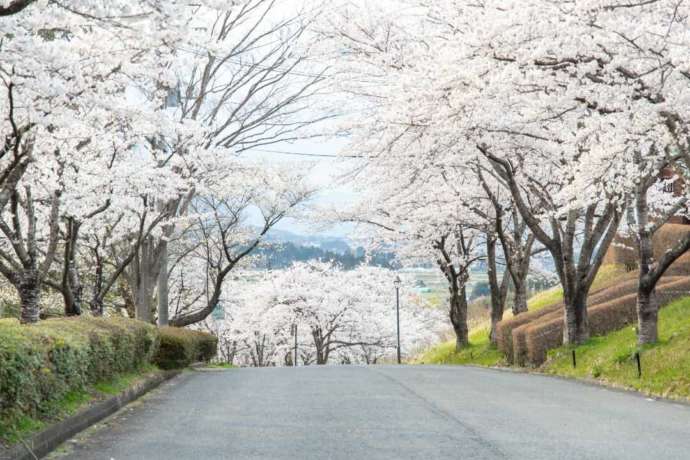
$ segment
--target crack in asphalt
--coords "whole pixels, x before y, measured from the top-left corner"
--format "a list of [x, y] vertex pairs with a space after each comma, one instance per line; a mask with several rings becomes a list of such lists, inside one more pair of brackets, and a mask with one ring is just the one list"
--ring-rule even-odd
[[[436, 404], [401, 381], [369, 365], [367, 369], [376, 374], [377, 374], [403, 389], [417, 399], [423, 402], [427, 409], [436, 415], [452, 422], [458, 425], [470, 435], [470, 439], [489, 450], [500, 458], [509, 458], [507, 454], [501, 450], [498, 446], [486, 438], [478, 431], [452, 414]], [[458, 437], [453, 437], [454, 440], [459, 441]]]

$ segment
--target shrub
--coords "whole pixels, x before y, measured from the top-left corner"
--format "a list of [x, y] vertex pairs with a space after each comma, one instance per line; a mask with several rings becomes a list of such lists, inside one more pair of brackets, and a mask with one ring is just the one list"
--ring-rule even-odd
[[514, 363], [513, 342], [513, 330], [523, 325], [549, 314], [562, 308], [562, 303], [556, 303], [537, 311], [523, 313], [513, 318], [502, 321], [497, 324], [496, 332], [497, 346], [500, 351], [504, 354], [508, 363]]
[[[547, 348], [541, 347], [549, 345], [560, 346], [562, 342], [563, 324], [563, 303], [546, 315], [541, 315], [527, 323], [523, 323], [522, 327], [513, 332], [514, 363], [522, 366], [529, 365], [539, 365], [545, 360], [546, 352], [551, 346]], [[588, 302], [591, 306], [611, 301], [625, 295], [636, 292], [638, 281], [634, 273], [620, 278], [620, 282], [615, 287], [601, 288], [589, 295]], [[539, 325], [545, 326], [540, 330]], [[527, 335], [531, 335], [529, 341]]]
[[186, 367], [195, 362], [207, 362], [215, 356], [217, 351], [217, 337], [211, 334], [184, 328], [166, 327], [160, 329], [160, 334], [161, 340], [159, 349], [154, 361], [158, 366], [164, 369], [174, 369]]
[[[622, 264], [629, 268], [639, 268], [639, 257], [636, 239], [632, 236], [624, 236], [618, 235], [606, 255], [604, 262], [606, 264]], [[690, 231], [690, 226], [686, 225], [668, 223], [664, 225], [653, 235], [652, 242], [654, 258], [658, 260], [665, 252], [673, 246]]]
[[654, 233], [652, 240], [654, 258], [658, 260], [666, 251], [678, 243], [690, 230], [690, 226], [679, 224], [669, 224], [667, 223]]
[[[594, 305], [588, 309], [588, 318], [591, 335], [595, 336], [607, 334], [620, 329], [637, 321], [636, 309], [637, 301], [636, 285], [627, 283], [608, 289], [597, 296], [592, 296], [590, 303]], [[534, 366], [540, 366], [546, 359], [548, 350], [563, 345], [563, 319], [545, 318], [540, 321], [536, 321], [528, 326], [525, 333], [525, 339], [527, 350], [527, 362]], [[665, 306], [675, 299], [686, 296], [690, 293], [690, 277], [664, 277], [656, 288], [659, 306]]]
[[513, 340], [513, 356], [514, 364], [521, 366], [526, 366], [528, 359], [528, 351], [526, 339], [527, 332], [532, 325], [538, 322], [540, 323], [558, 319], [562, 321], [563, 315], [563, 304], [559, 304], [557, 308], [552, 310], [548, 313], [533, 321], [522, 325], [513, 330], [512, 334]]
[[81, 317], [45, 320], [34, 325], [20, 325], [16, 319], [0, 320], [0, 417], [5, 418], [20, 414], [39, 416], [49, 414], [51, 405], [71, 391], [83, 389], [87, 385], [111, 378], [118, 373], [133, 371], [151, 362], [158, 346], [158, 333], [155, 327], [141, 322], [122, 318], [102, 318]]

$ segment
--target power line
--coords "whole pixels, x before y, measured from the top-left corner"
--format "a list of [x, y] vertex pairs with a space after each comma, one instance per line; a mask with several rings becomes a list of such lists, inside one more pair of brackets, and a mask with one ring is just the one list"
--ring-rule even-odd
[[308, 157], [331, 158], [343, 158], [362, 159], [367, 157], [360, 155], [342, 155], [320, 154], [301, 152], [288, 151], [267, 149], [259, 149], [255, 148], [246, 150], [245, 152], [251, 152], [251, 151], [268, 153], [285, 155], [300, 156]]

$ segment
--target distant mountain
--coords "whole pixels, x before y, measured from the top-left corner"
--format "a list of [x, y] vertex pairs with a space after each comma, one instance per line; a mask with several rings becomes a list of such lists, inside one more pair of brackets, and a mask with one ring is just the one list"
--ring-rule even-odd
[[255, 269], [275, 269], [286, 268], [296, 262], [318, 261], [323, 262], [334, 262], [346, 270], [352, 269], [363, 264], [388, 268], [398, 268], [398, 264], [393, 253], [372, 253], [366, 254], [362, 248], [351, 250], [348, 245], [345, 251], [333, 251], [309, 242], [305, 244], [298, 244], [287, 241], [274, 241], [257, 248], [255, 252], [256, 258]]
[[345, 239], [341, 237], [317, 235], [302, 235], [283, 230], [277, 230], [273, 229], [266, 237], [266, 241], [270, 243], [291, 243], [297, 246], [312, 247], [319, 248], [326, 251], [342, 254], [347, 254], [353, 250], [352, 245]]

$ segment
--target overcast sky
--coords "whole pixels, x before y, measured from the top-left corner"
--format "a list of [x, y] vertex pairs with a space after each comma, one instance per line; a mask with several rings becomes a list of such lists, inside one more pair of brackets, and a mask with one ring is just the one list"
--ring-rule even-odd
[[[307, 178], [310, 184], [319, 190], [311, 204], [315, 207], [347, 207], [356, 200], [357, 194], [351, 185], [342, 181], [341, 176], [353, 167], [352, 160], [346, 160], [335, 157], [347, 147], [347, 141], [343, 139], [333, 139], [313, 140], [309, 139], [293, 143], [284, 143], [246, 153], [259, 158], [263, 158], [276, 162], [291, 164], [301, 168], [307, 164], [311, 165]], [[326, 228], [319, 224], [305, 220], [285, 219], [275, 228], [303, 235], [338, 236], [346, 237], [352, 227], [348, 225], [339, 225]]]

